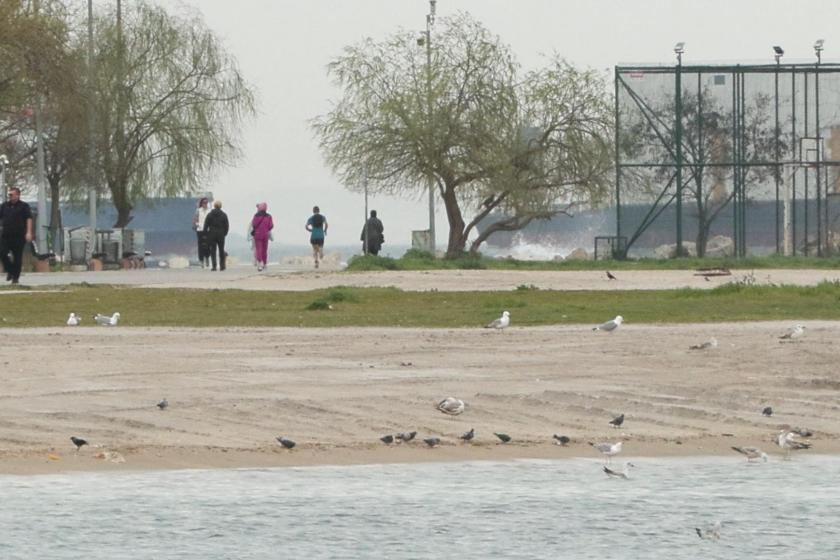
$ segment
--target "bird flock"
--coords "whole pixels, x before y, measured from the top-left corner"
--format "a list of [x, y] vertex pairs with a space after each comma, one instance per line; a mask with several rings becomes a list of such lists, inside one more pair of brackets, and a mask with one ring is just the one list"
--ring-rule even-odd
[[[111, 316], [97, 313], [93, 317], [94, 323], [101, 326], [113, 327], [118, 325], [120, 320], [121, 315], [118, 311], [110, 315]], [[81, 317], [75, 313], [71, 312], [66, 322], [67, 326], [75, 327], [80, 325], [82, 321]]]

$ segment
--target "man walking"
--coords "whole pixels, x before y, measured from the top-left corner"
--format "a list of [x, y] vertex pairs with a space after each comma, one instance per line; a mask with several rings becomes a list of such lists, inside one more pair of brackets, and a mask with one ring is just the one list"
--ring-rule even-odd
[[0, 205], [0, 221], [2, 225], [2, 234], [0, 234], [0, 260], [6, 273], [6, 280], [18, 285], [21, 271], [24, 247], [33, 240], [32, 225], [32, 213], [29, 205], [20, 200], [20, 188], [13, 187], [8, 190], [8, 200]]
[[213, 204], [213, 208], [206, 217], [204, 223], [204, 230], [207, 240], [213, 271], [217, 271], [217, 252], [219, 260], [219, 270], [224, 271], [226, 267], [225, 238], [229, 231], [229, 223], [228, 216], [221, 210], [222, 204], [220, 200], [216, 200]]
[[378, 254], [384, 241], [384, 228], [382, 222], [378, 219], [376, 210], [370, 210], [370, 217], [363, 228], [360, 239], [363, 243], [363, 254], [379, 255]]

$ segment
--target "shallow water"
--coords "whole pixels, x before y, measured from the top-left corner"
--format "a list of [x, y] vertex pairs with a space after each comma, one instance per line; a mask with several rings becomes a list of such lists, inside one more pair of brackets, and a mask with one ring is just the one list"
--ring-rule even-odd
[[[274, 469], [75, 474], [56, 476], [1, 476], [0, 559], [138, 558], [221, 559], [307, 558], [560, 558], [627, 559], [718, 558], [840, 558], [840, 457], [798, 456], [793, 460], [751, 465], [737, 458], [635, 459], [630, 481], [606, 478], [600, 462], [590, 460], [486, 462]], [[723, 521], [722, 538], [716, 542], [699, 540], [693, 527], [709, 525], [717, 520]]]

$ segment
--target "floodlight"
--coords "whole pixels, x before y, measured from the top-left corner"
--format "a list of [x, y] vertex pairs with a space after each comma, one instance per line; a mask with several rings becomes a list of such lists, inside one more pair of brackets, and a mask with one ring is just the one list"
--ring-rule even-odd
[[674, 52], [677, 54], [681, 54], [684, 53], [685, 42], [677, 42], [674, 48]]
[[818, 53], [823, 50], [824, 40], [825, 39], [818, 39], [814, 44], [814, 50]]
[[784, 51], [782, 47], [780, 46], [774, 46], [772, 47], [777, 57], [780, 57], [784, 55]]

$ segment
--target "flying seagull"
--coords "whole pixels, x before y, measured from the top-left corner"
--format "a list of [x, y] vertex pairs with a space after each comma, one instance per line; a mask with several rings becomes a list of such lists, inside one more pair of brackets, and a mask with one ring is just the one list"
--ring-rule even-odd
[[756, 447], [744, 447], [732, 446], [731, 449], [747, 457], [747, 461], [751, 462], [755, 459], [760, 459], [764, 462], [768, 462], [768, 456], [760, 449]]
[[622, 471], [617, 471], [605, 466], [603, 468], [604, 473], [609, 477], [614, 478], [629, 479], [629, 468], [636, 466], [630, 462], [625, 462]]
[[609, 424], [613, 426], [614, 428], [618, 428], [623, 424], [625, 417], [624, 413], [621, 414], [610, 421], [609, 420]]
[[775, 441], [778, 446], [785, 450], [785, 455], [786, 459], [790, 459], [790, 454], [792, 450], [799, 450], [811, 448], [811, 444], [798, 441], [796, 432], [782, 430], [777, 436]]
[[772, 407], [768, 406], [762, 409], [762, 415], [768, 417], [772, 416], [773, 412], [773, 411]]
[[416, 430], [409, 432], [401, 432], [395, 435], [396, 442], [408, 442], [414, 439], [417, 434]]
[[283, 448], [291, 450], [296, 446], [295, 442], [289, 439], [279, 435], [276, 439], [277, 441]]
[[460, 399], [453, 397], [447, 397], [439, 402], [437, 405], [437, 409], [446, 414], [451, 415], [459, 415], [465, 411], [465, 403]]
[[721, 521], [717, 521], [712, 525], [705, 528], [695, 528], [696, 532], [700, 539], [707, 540], [720, 540], [721, 525]]
[[382, 442], [388, 445], [392, 444], [394, 441], [394, 436], [390, 434], [383, 436], [380, 439]]
[[116, 312], [111, 316], [97, 314], [93, 317], [95, 322], [99, 325], [106, 326], [117, 326], [120, 319], [120, 312]]
[[80, 324], [81, 320], [76, 314], [71, 312], [66, 322], [67, 326], [77, 326]]
[[604, 455], [608, 462], [612, 456], [619, 454], [622, 450], [623, 442], [620, 441], [614, 444], [606, 442], [600, 443], [595, 443], [589, 442], [589, 444]]
[[428, 437], [430, 438], [425, 438], [423, 441], [430, 447], [435, 447], [440, 444], [440, 438], [436, 437]]
[[556, 445], [566, 446], [571, 440], [568, 436], [555, 434], [553, 436]]
[[470, 430], [464, 433], [459, 438], [465, 441], [470, 441], [474, 438], [475, 434], [475, 432], [474, 428], [471, 428]]
[[612, 332], [618, 329], [618, 327], [622, 324], [624, 320], [622, 316], [618, 315], [613, 319], [597, 326], [592, 329], [594, 331], [603, 331]]
[[712, 348], [717, 348], [718, 342], [716, 338], [713, 337], [708, 340], [699, 344], [696, 344], [689, 346], [689, 349], [694, 350], [704, 350]]
[[71, 436], [70, 438], [72, 442], [76, 447], [77, 452], [83, 445], [88, 445], [87, 441], [81, 438], [79, 438], [75, 436]]
[[510, 322], [510, 313], [507, 311], [503, 311], [501, 317], [495, 319], [485, 326], [485, 328], [504, 329], [509, 326]]
[[511, 441], [513, 439], [508, 434], [502, 433], [495, 433], [494, 431], [494, 435], [502, 442], [500, 443], [507, 443]]
[[610, 280], [617, 280], [617, 279], [610, 271], [606, 271], [606, 275], [609, 281]]
[[789, 330], [779, 337], [780, 340], [793, 340], [799, 338], [804, 335], [805, 326], [798, 324], [789, 329]]

